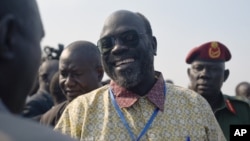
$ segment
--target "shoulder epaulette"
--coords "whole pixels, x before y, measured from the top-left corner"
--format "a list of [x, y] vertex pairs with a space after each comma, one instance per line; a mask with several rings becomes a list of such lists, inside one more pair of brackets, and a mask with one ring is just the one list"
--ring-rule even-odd
[[230, 111], [231, 112], [235, 114], [236, 114], [235, 108], [234, 107], [230, 101], [230, 100], [227, 99], [226, 101], [226, 105]]

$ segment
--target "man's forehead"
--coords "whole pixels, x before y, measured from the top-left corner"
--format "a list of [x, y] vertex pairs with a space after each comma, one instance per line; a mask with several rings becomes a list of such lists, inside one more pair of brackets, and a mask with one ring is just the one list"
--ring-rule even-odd
[[109, 16], [108, 17], [105, 22], [105, 23], [109, 21], [113, 21], [113, 20], [117, 22], [117, 20], [122, 20], [133, 19], [135, 19], [133, 18], [138, 19], [137, 13], [136, 15], [134, 12], [123, 10], [119, 10], [121, 11], [117, 11], [113, 13]]
[[139, 32], [141, 32], [146, 29], [145, 28], [145, 27], [141, 25], [144, 25], [143, 21], [137, 14], [130, 12], [125, 11], [119, 12], [121, 11], [114, 13], [108, 17], [105, 21], [102, 32], [101, 31], [101, 36], [105, 36], [111, 34], [109, 33], [114, 34], [119, 33], [128, 30], [135, 30]]
[[225, 63], [223, 62], [213, 61], [215, 62], [211, 61], [199, 60], [195, 60], [190, 64], [193, 65], [202, 65], [215, 66], [224, 66]]

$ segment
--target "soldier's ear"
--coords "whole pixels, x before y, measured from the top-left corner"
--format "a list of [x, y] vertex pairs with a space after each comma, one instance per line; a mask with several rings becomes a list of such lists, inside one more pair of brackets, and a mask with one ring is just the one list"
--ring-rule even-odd
[[154, 52], [155, 57], [157, 54], [157, 40], [155, 36], [152, 36], [152, 45]]
[[224, 72], [224, 83], [226, 81], [229, 76], [230, 72], [227, 68]]
[[190, 76], [190, 68], [188, 68], [187, 71], [187, 75]]
[[13, 58], [14, 52], [13, 52], [14, 32], [15, 20], [14, 16], [9, 14], [10, 15], [3, 16], [0, 20], [0, 59], [3, 60], [9, 60]]

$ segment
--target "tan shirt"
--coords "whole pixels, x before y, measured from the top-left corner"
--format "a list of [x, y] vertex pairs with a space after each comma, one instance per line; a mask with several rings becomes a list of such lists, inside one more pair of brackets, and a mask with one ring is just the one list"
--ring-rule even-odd
[[[159, 111], [156, 117], [147, 132], [141, 139], [143, 141], [163, 141], [167, 140], [172, 141], [185, 141], [186, 137], [190, 136], [191, 141], [225, 141], [225, 138], [219, 126], [209, 105], [206, 100], [196, 93], [190, 90], [169, 84], [166, 84], [167, 90], [164, 106], [164, 111]], [[87, 94], [78, 97], [68, 105], [55, 128], [55, 129], [80, 140], [97, 141], [113, 141], [111, 140], [119, 141], [130, 140], [130, 136], [118, 115], [115, 108], [113, 106], [108, 92], [109, 86], [104, 86]], [[156, 106], [145, 97], [140, 97], [137, 102], [130, 107], [121, 109], [132, 131], [135, 135], [139, 135], [139, 134], [154, 111]]]

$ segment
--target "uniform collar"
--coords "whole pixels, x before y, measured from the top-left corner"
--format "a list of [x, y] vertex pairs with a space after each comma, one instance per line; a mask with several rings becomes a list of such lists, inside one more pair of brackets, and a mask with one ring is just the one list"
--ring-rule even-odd
[[223, 95], [224, 102], [227, 108], [231, 113], [236, 114], [236, 111], [234, 106], [227, 96]]
[[214, 113], [221, 110], [222, 109], [226, 108], [227, 110], [234, 114], [236, 114], [236, 111], [234, 106], [228, 97], [229, 96], [223, 95], [221, 92], [222, 97], [222, 101], [221, 102], [220, 107], [218, 107], [216, 111]]

